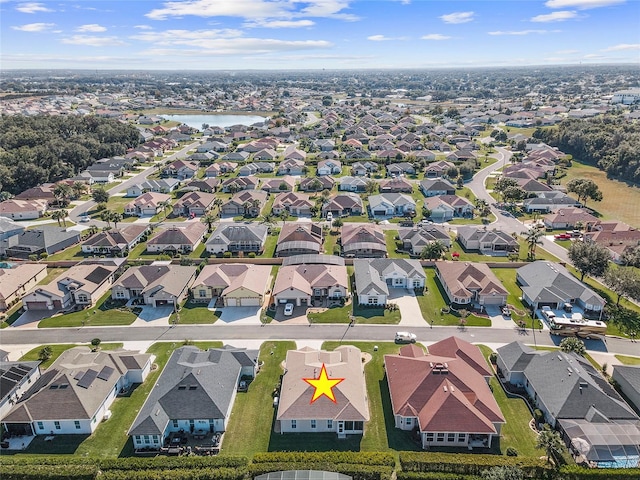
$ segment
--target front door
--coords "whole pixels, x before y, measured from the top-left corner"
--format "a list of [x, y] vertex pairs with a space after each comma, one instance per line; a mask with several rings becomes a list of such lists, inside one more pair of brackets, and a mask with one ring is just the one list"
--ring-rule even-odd
[[340, 436], [340, 434], [344, 434], [344, 421], [338, 421], [338, 428], [337, 432]]

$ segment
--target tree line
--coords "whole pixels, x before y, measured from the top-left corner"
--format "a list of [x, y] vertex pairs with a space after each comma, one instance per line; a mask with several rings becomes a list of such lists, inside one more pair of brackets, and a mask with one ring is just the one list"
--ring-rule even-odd
[[55, 182], [75, 175], [100, 159], [125, 154], [128, 148], [134, 147], [140, 143], [139, 131], [133, 126], [110, 119], [106, 119], [94, 116], [57, 116], [39, 115], [35, 116], [3, 115], [0, 119], [0, 190], [16, 194], [34, 186], [48, 182]]
[[598, 167], [606, 172], [608, 176], [624, 179], [636, 183], [640, 183], [640, 124], [628, 122], [620, 116], [607, 115], [601, 117], [586, 119], [567, 119], [560, 123], [557, 129], [537, 129], [532, 136], [556, 147], [580, 160]]

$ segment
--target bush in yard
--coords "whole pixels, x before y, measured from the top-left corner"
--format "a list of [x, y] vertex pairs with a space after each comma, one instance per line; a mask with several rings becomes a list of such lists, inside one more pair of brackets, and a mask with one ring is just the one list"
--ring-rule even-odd
[[95, 351], [99, 346], [101, 343], [101, 339], [97, 338], [93, 338], [90, 343]]
[[506, 450], [506, 454], [507, 456], [516, 457], [518, 456], [518, 450], [513, 447], [508, 447]]
[[560, 347], [562, 351], [566, 353], [570, 352], [574, 352], [583, 357], [586, 352], [586, 347], [583, 341], [576, 337], [568, 337], [563, 339], [560, 343]]
[[544, 415], [541, 410], [537, 409], [535, 409], [533, 413], [533, 414], [536, 424], [538, 424], [538, 425], [544, 422]]
[[256, 253], [254, 252], [249, 252], [248, 254], [248, 258], [256, 258]]
[[496, 365], [497, 363], [497, 354], [498, 353], [494, 352], [490, 354], [489, 359], [491, 363], [491, 364]]
[[232, 257], [232, 253], [228, 251], [227, 251], [223, 253], [223, 258], [230, 258]]

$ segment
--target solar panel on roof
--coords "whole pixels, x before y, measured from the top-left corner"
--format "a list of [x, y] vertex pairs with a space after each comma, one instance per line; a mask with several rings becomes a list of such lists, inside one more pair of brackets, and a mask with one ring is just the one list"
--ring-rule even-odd
[[8, 378], [12, 380], [17, 381], [21, 380], [23, 377], [24, 376], [11, 371], [9, 371], [4, 374], [5, 379], [6, 378]]
[[102, 267], [98, 267], [90, 273], [87, 277], [85, 277], [86, 280], [95, 284], [99, 284], [112, 273], [108, 270]]
[[74, 377], [74, 380], [79, 380], [84, 376], [85, 372], [84, 370], [81, 370], [77, 372]]
[[92, 369], [90, 369], [86, 371], [86, 372], [83, 376], [78, 383], [78, 386], [83, 388], [87, 388], [88, 389], [96, 378], [98, 374], [99, 373]]
[[108, 366], [104, 366], [100, 372], [98, 373], [97, 378], [107, 381], [110, 377], [113, 374], [114, 370], [113, 368]]

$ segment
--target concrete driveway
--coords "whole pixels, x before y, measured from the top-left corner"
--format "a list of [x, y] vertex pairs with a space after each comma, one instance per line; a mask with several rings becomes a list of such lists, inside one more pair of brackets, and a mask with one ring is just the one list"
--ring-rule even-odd
[[292, 315], [288, 316], [284, 316], [284, 310], [285, 304], [278, 304], [274, 318], [274, 322], [278, 324], [305, 324], [305, 325], [309, 323], [307, 315], [307, 306], [295, 306]]
[[394, 288], [390, 288], [389, 303], [394, 303], [398, 305], [401, 315], [401, 320], [398, 326], [424, 326], [427, 324], [420, 309], [415, 293], [412, 289]]
[[52, 317], [58, 311], [48, 310], [28, 310], [21, 315], [12, 325], [11, 328], [37, 328], [39, 321], [45, 318]]
[[145, 305], [146, 306], [141, 306], [142, 310], [137, 319], [133, 323], [134, 326], [164, 325], [169, 325], [169, 317], [173, 311], [173, 307], [156, 307]]
[[235, 325], [261, 325], [260, 317], [261, 315], [261, 307], [234, 307], [208, 308], [211, 310], [216, 310], [221, 312], [220, 318], [212, 325], [217, 326], [223, 326], [232, 324]]

